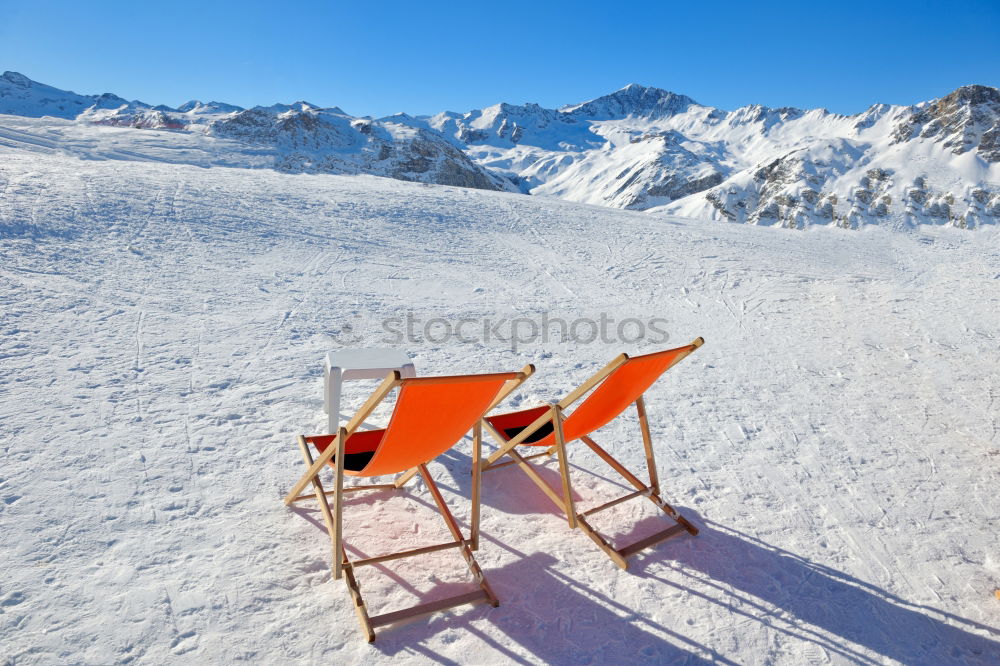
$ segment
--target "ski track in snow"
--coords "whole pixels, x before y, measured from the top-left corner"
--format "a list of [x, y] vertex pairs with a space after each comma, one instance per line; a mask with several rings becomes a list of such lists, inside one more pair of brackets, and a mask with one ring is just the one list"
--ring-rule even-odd
[[[126, 161], [126, 137], [113, 160], [62, 155], [58, 144], [7, 129], [0, 133], [0, 430], [4, 456], [0, 460], [0, 657], [7, 663], [310, 663], [334, 658], [347, 663], [851, 663], [996, 664], [1000, 658], [1000, 557], [998, 547], [1000, 267], [999, 233], [925, 227], [908, 233], [819, 229], [802, 232], [671, 219], [531, 197], [413, 184], [371, 177], [285, 175], [269, 171]], [[647, 396], [665, 498], [693, 518], [703, 533], [657, 545], [620, 572], [582, 534], [572, 533], [525, 477], [511, 468], [485, 475], [481, 564], [501, 600], [500, 608], [466, 607], [381, 630], [371, 647], [362, 640], [343, 584], [330, 578], [330, 546], [316, 507], [286, 509], [280, 499], [303, 469], [293, 436], [323, 428], [321, 360], [346, 322], [369, 344], [381, 344], [380, 320], [410, 312], [424, 319], [532, 315], [664, 317], [675, 345], [703, 334], [706, 345], [663, 378]], [[504, 342], [432, 343], [403, 343], [424, 374], [512, 370], [534, 361], [540, 370], [511, 401], [526, 406], [560, 397], [621, 351], [640, 354], [664, 345], [550, 342], [512, 351]], [[350, 497], [344, 534], [357, 557], [434, 543], [447, 534], [425, 492]], [[462, 560], [449, 551], [360, 571], [359, 580], [373, 614], [455, 593], [469, 585]], [[620, 494], [623, 486], [596, 457], [575, 446], [570, 453], [580, 510]], [[597, 516], [594, 526], [628, 543], [667, 524], [648, 503], [630, 502]], [[471, 442], [467, 439], [431, 467], [461, 521], [466, 522]], [[637, 425], [630, 413], [596, 438], [633, 469], [644, 469]], [[375, 383], [345, 385], [345, 412], [357, 406]], [[551, 463], [540, 472], [553, 483], [559, 477]]]

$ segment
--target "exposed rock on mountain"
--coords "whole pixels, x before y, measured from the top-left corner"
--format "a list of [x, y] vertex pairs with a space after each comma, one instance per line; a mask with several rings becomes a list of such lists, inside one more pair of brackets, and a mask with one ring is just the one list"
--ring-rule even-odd
[[618, 91], [581, 104], [565, 106], [559, 112], [580, 118], [599, 120], [621, 119], [629, 116], [657, 118], [683, 113], [696, 103], [689, 97], [656, 88], [645, 87], [637, 84], [629, 84]]
[[485, 170], [437, 132], [405, 123], [408, 118], [392, 117], [380, 120], [350, 117], [338, 109], [321, 109], [300, 101], [286, 110], [259, 107], [231, 114], [210, 123], [205, 130], [212, 135], [235, 139], [254, 145], [273, 147], [276, 153], [275, 168], [293, 172], [368, 174], [382, 175], [405, 180], [484, 189], [511, 189], [507, 182]]
[[969, 85], [960, 88], [941, 99], [915, 107], [913, 113], [901, 121], [893, 133], [893, 143], [901, 143], [915, 138], [930, 139], [940, 143], [957, 155], [975, 149], [986, 162], [1000, 162], [1000, 90], [980, 85]]
[[203, 103], [199, 100], [191, 100], [177, 107], [177, 111], [184, 113], [206, 114], [229, 113], [243, 111], [244, 109], [238, 106], [215, 101]]

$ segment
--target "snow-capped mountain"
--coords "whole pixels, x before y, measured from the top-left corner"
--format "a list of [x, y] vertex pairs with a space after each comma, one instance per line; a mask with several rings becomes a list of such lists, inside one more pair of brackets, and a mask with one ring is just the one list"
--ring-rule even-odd
[[275, 152], [275, 169], [292, 172], [374, 174], [405, 180], [494, 190], [511, 189], [508, 183], [475, 163], [458, 147], [437, 132], [411, 123], [410, 117], [399, 115], [378, 120], [352, 117], [338, 108], [321, 109], [303, 101], [289, 106], [255, 107], [214, 118], [202, 128], [208, 134], [272, 148]]
[[220, 102], [190, 101], [176, 108], [128, 101], [111, 94], [86, 96], [46, 86], [9, 71], [0, 78], [0, 113], [39, 117], [46, 115], [103, 125], [174, 130], [237, 141], [271, 156], [272, 167], [290, 172], [364, 173], [422, 182], [514, 191], [614, 207], [747, 223], [801, 227], [817, 224], [857, 227], [866, 224], [945, 223], [968, 227], [1000, 221], [1000, 90], [984, 86], [967, 85], [939, 99], [910, 106], [875, 105], [856, 115], [754, 105], [728, 111], [702, 105], [683, 95], [634, 84], [588, 102], [551, 109], [534, 104], [500, 104], [464, 113], [446, 112], [423, 118], [401, 114], [379, 119], [352, 116], [336, 107], [322, 108], [303, 102], [245, 109]]
[[[19, 73], [8, 71], [0, 76], [0, 114], [16, 115], [30, 117], [42, 117], [47, 116], [66, 119], [81, 119], [126, 125], [124, 118], [137, 119], [133, 127], [164, 127], [170, 124], [165, 113], [178, 111], [166, 106], [154, 106], [135, 100], [129, 101], [111, 93], [96, 95], [81, 95], [36, 82]], [[162, 118], [162, 124], [157, 125], [152, 118]], [[113, 122], [118, 117], [122, 122]]]
[[100, 99], [114, 97], [109, 94], [97, 96], [80, 95], [36, 82], [17, 72], [7, 71], [0, 77], [0, 114], [16, 115], [32, 117], [50, 116], [59, 118], [74, 119], [85, 110], [99, 103]]
[[755, 161], [698, 197], [690, 197], [664, 206], [659, 210], [755, 223], [772, 223], [801, 227], [808, 224], [835, 224], [852, 227], [872, 223], [948, 223], [968, 227], [1000, 220], [1000, 90], [983, 86], [965, 86], [940, 99], [908, 107], [877, 105], [858, 115], [844, 116], [814, 110], [760, 133], [771, 141], [773, 154], [756, 156]]
[[965, 86], [939, 100], [911, 106], [875, 105], [862, 113], [848, 116], [817, 110], [747, 106], [730, 112], [698, 104], [686, 96], [633, 84], [593, 101], [556, 110], [503, 104], [463, 114], [443, 113], [428, 119], [429, 125], [464, 143], [476, 161], [507, 177], [525, 192], [609, 206], [742, 222], [800, 227], [813, 223], [856, 227], [868, 223], [951, 223], [963, 226], [997, 222], [1000, 217], [1000, 90], [983, 86]]
[[292, 172], [355, 174], [370, 174], [414, 181], [495, 190], [515, 189], [509, 182], [472, 161], [457, 143], [405, 116], [394, 116], [380, 120], [352, 117], [336, 107], [325, 109], [303, 102], [248, 109], [220, 102], [190, 101], [178, 107], [154, 106], [138, 101], [129, 101], [111, 94], [87, 96], [46, 86], [15, 72], [6, 72], [0, 79], [0, 113], [32, 117], [51, 116], [93, 124], [142, 129], [179, 130], [238, 141], [271, 155], [273, 169]]

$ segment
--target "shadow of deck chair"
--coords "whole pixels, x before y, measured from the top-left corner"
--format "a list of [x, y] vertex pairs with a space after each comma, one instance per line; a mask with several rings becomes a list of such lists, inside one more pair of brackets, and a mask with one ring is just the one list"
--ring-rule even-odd
[[[482, 418], [535, 371], [529, 364], [521, 372], [403, 379], [398, 371], [391, 372], [350, 421], [334, 435], [299, 436], [298, 441], [307, 470], [284, 499], [286, 505], [309, 499], [317, 499], [331, 539], [333, 550], [333, 578], [345, 580], [364, 634], [370, 643], [376, 638], [373, 629], [412, 617], [478, 601], [488, 601], [494, 608], [499, 603], [471, 552], [478, 548], [480, 465]], [[342, 534], [344, 493], [364, 490], [400, 488], [417, 474], [421, 475], [452, 536], [453, 541], [362, 559], [350, 560], [344, 547]], [[369, 616], [354, 573], [355, 568], [401, 558], [425, 554], [451, 548], [459, 549], [480, 589], [459, 595], [376, 616]], [[471, 536], [466, 540], [427, 469], [426, 464], [452, 447], [471, 429], [473, 433], [473, 460]], [[398, 386], [399, 392], [390, 421], [385, 429], [357, 431], [375, 408]], [[401, 474], [392, 484], [344, 486], [344, 476], [368, 477]], [[334, 468], [334, 490], [324, 490], [318, 473], [328, 465]], [[315, 491], [311, 494], [301, 494], [310, 483]], [[328, 494], [334, 497], [332, 511], [327, 499]], [[319, 452], [314, 460], [310, 445]]]
[[[579, 527], [589, 537], [622, 569], [626, 569], [628, 556], [685, 531], [695, 536], [699, 530], [661, 498], [659, 485], [643, 394], [666, 371], [701, 346], [704, 341], [699, 337], [687, 346], [631, 358], [625, 354], [620, 355], [559, 402], [526, 410], [486, 417], [485, 427], [501, 446], [482, 463], [484, 471], [517, 464], [566, 515], [571, 528]], [[578, 438], [635, 488], [634, 492], [579, 513], [575, 510], [565, 446]], [[589, 524], [588, 517], [636, 497], [646, 497], [677, 523], [630, 545], [616, 549]], [[589, 435], [618, 417], [631, 404], [635, 404], [641, 430], [649, 479], [648, 486], [593, 440]], [[562, 486], [562, 495], [551, 488], [532, 467], [527, 460], [557, 453]], [[546, 451], [524, 456], [515, 449], [520, 446], [546, 447]], [[591, 394], [570, 414], [565, 416], [564, 410], [589, 393]], [[502, 463], [495, 462], [505, 454], [513, 459]]]

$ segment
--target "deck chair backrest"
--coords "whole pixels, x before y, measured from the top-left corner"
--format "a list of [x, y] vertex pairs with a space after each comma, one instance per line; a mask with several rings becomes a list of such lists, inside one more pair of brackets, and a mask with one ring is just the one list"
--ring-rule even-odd
[[695, 344], [680, 348], [629, 358], [600, 383], [574, 411], [567, 416], [563, 424], [564, 442], [569, 442], [589, 434], [610, 422], [635, 401], [670, 367], [697, 348]]
[[[522, 377], [522, 373], [498, 373], [494, 374], [444, 377], [410, 378], [402, 379], [394, 410], [381, 443], [371, 460], [359, 474], [365, 476], [395, 474], [429, 461], [452, 447], [468, 432], [490, 407], [506, 383]], [[345, 441], [345, 450], [350, 451], [350, 437]]]

